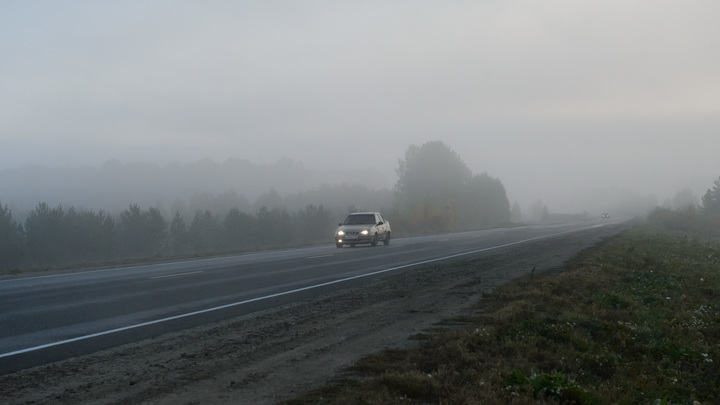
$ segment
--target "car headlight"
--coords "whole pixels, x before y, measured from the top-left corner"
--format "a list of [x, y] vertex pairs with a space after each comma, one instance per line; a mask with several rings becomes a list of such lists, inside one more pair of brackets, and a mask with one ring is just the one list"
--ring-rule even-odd
[[345, 231], [339, 230], [337, 233], [338, 236], [344, 236], [345, 233], [343, 232]]
[[364, 230], [360, 233], [363, 235], [367, 235], [369, 232], [368, 230]]

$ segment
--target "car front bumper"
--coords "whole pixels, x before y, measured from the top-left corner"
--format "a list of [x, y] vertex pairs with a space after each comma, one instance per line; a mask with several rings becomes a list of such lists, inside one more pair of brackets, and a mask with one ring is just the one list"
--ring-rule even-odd
[[335, 240], [336, 244], [342, 243], [343, 244], [357, 244], [372, 243], [374, 239], [374, 235], [346, 235], [341, 237], [336, 235]]

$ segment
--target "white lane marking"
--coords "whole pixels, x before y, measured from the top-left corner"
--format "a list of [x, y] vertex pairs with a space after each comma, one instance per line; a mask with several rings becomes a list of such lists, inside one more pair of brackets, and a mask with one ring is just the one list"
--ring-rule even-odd
[[149, 279], [158, 279], [165, 278], [182, 276], [194, 274], [204, 273], [204, 271], [197, 271], [193, 272], [189, 272], [172, 274], [159, 276], [152, 277]]
[[[147, 268], [155, 268], [164, 267], [182, 264], [201, 264], [205, 262], [210, 262], [225, 261], [239, 258], [243, 259], [266, 255], [276, 255], [280, 253], [294, 252], [299, 249], [272, 250], [240, 254], [199, 259], [140, 264], [122, 267], [115, 267], [92, 270], [79, 271], [75, 272], [52, 274], [0, 280], [0, 284], [39, 279], [45, 279], [101, 273], [111, 272], [120, 273], [118, 272]], [[323, 249], [328, 246], [322, 246], [316, 247], [303, 248], [302, 250]]]
[[328, 254], [324, 255], [321, 255], [305, 257], [308, 259], [313, 259], [327, 257], [333, 256], [333, 254]]
[[336, 280], [255, 298], [206, 309], [127, 326], [55, 342], [6, 353], [0, 354], [0, 358], [3, 358], [61, 345], [103, 336], [147, 326], [207, 313], [251, 303], [301, 292], [363, 278], [407, 268], [478, 253], [548, 238], [593, 228], [592, 226], [579, 229], [561, 232], [556, 234], [541, 236], [495, 246], [456, 254], [452, 255], [399, 266], [359, 275]]

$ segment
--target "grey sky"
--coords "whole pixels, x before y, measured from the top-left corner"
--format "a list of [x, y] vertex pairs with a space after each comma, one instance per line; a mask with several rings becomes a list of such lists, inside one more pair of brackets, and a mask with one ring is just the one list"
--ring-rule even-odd
[[134, 1], [112, 2], [72, 1], [0, 2], [0, 170], [27, 165], [100, 165], [106, 160], [167, 162], [238, 157], [261, 163], [290, 157], [311, 168], [330, 170], [349, 164], [376, 168], [387, 175], [374, 186], [388, 187], [395, 183], [395, 167], [409, 145], [442, 139], [474, 170], [502, 179], [510, 198], [526, 205], [539, 198], [557, 210], [578, 208], [565, 202], [597, 188], [625, 187], [663, 199], [686, 187], [701, 195], [720, 174], [720, 1], [569, 1], [349, 1]]

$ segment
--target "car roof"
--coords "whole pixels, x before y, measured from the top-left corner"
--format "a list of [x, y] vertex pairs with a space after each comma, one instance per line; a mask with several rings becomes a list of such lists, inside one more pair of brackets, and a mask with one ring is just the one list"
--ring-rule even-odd
[[358, 212], [349, 214], [350, 215], [359, 215], [376, 214], [380, 214], [377, 212]]

